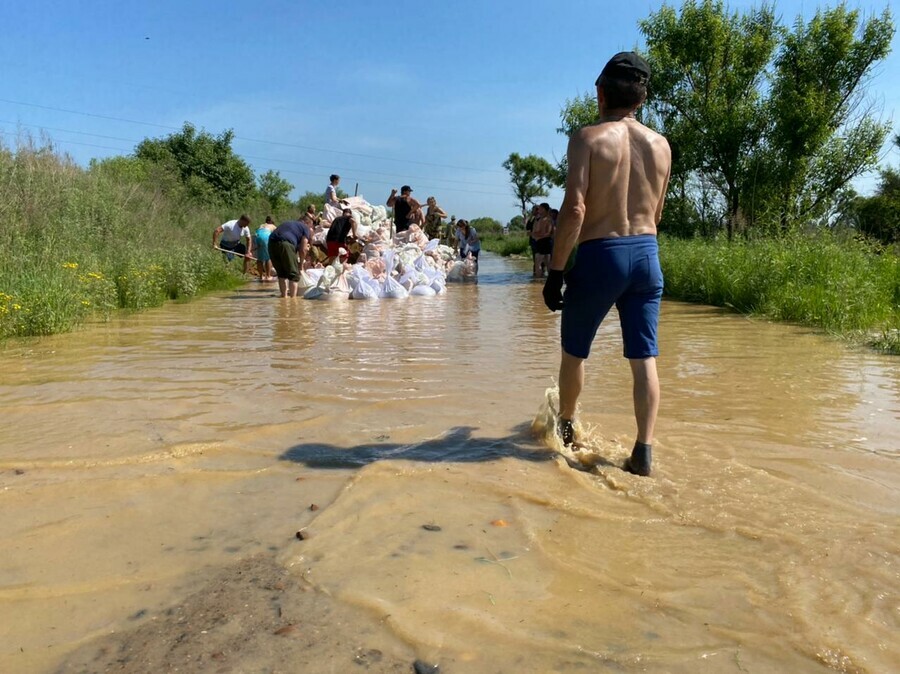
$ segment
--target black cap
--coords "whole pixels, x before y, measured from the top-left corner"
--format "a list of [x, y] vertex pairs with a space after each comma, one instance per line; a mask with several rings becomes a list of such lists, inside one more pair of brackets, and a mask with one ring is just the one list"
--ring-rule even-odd
[[634, 52], [620, 52], [613, 56], [606, 64], [597, 80], [596, 84], [599, 84], [601, 78], [605, 76], [614, 79], [636, 81], [645, 83], [649, 80], [651, 73], [649, 64], [640, 56]]
[[403, 185], [401, 188], [401, 194], [407, 193], [411, 193], [413, 191], [411, 187], [408, 185]]

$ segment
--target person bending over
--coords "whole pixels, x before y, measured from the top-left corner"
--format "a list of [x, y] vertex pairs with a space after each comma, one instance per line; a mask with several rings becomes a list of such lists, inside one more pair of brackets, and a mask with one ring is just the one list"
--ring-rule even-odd
[[[249, 252], [252, 247], [251, 233], [249, 228], [251, 221], [247, 215], [243, 214], [237, 219], [228, 221], [219, 226], [214, 230], [212, 238], [213, 247], [224, 250], [226, 259], [231, 260], [236, 255], [243, 256], [243, 274], [248, 273], [250, 264]], [[246, 239], [246, 244], [241, 241]]]
[[[671, 152], [667, 139], [638, 122], [633, 114], [646, 98], [650, 67], [638, 54], [622, 51], [607, 62], [595, 84], [600, 114], [599, 123], [582, 129], [570, 138], [567, 153], [569, 169], [548, 276], [543, 293], [545, 302], [552, 311], [562, 309], [559, 429], [563, 443], [568, 446], [574, 442], [573, 419], [584, 378], [584, 364], [599, 326], [614, 303], [620, 318], [625, 356], [629, 361], [633, 379], [633, 400], [637, 429], [637, 439], [625, 469], [640, 476], [651, 474], [651, 448], [659, 401], [657, 328], [663, 279], [659, 263], [656, 236], [670, 174]], [[574, 265], [567, 265], [574, 249]]]
[[[327, 253], [329, 258], [339, 257], [342, 246], [349, 253], [347, 241], [351, 233], [354, 239], [358, 239], [357, 222], [353, 215], [352, 209], [344, 207], [342, 215], [336, 218], [332, 223], [326, 235], [326, 241]], [[342, 262], [347, 257], [346, 254], [340, 258]]]
[[302, 261], [306, 259], [311, 238], [309, 218], [305, 215], [302, 221], [288, 221], [280, 224], [269, 236], [268, 249], [270, 257], [278, 278], [280, 297], [296, 297], [298, 292]]

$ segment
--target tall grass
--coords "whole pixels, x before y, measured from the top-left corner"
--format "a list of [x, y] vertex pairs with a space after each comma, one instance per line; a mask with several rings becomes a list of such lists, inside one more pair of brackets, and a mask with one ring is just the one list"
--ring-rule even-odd
[[900, 258], [895, 254], [854, 239], [823, 232], [812, 236], [736, 241], [660, 238], [660, 252], [667, 295], [673, 298], [729, 307], [741, 312], [818, 327], [834, 334], [860, 339], [892, 353], [900, 353]]
[[499, 234], [479, 234], [482, 246], [486, 250], [505, 256], [530, 254], [529, 245], [529, 239], [528, 235], [524, 233], [510, 234], [505, 235]]
[[223, 214], [196, 206], [184, 198], [168, 176], [148, 169], [139, 175], [101, 166], [84, 169], [48, 146], [40, 147], [26, 139], [15, 151], [0, 146], [0, 248], [4, 253], [0, 258], [0, 337], [50, 334], [68, 331], [88, 319], [105, 317], [117, 309], [140, 309], [158, 305], [169, 299], [187, 298], [205, 290], [233, 287], [241, 282], [237, 265], [227, 266], [210, 245], [212, 227], [224, 219]]

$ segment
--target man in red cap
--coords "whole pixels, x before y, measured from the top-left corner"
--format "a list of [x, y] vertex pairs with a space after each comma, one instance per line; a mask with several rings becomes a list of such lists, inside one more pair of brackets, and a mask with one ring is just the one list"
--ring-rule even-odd
[[[623, 468], [643, 477], [651, 472], [651, 447], [659, 400], [659, 385], [656, 367], [658, 315], [663, 286], [656, 236], [670, 174], [671, 151], [665, 138], [638, 122], [633, 115], [646, 98], [651, 67], [635, 52], [621, 52], [609, 60], [595, 83], [600, 116], [598, 122], [573, 134], [567, 147], [568, 169], [565, 198], [560, 210], [555, 243], [543, 296], [550, 310], [562, 309], [559, 429], [564, 445], [574, 443], [573, 419], [584, 378], [584, 364], [600, 323], [614, 304], [618, 309], [626, 357], [631, 365], [637, 436], [633, 451]], [[574, 251], [574, 264], [569, 263]]]

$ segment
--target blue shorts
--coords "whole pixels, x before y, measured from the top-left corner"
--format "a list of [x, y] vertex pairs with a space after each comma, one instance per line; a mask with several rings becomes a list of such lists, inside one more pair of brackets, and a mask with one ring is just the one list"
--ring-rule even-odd
[[574, 267], [567, 273], [561, 324], [561, 341], [564, 351], [570, 355], [584, 359], [589, 356], [591, 344], [602, 321], [612, 306], [616, 305], [620, 318], [625, 358], [638, 359], [658, 356], [657, 333], [660, 302], [663, 289], [663, 278], [659, 262], [657, 239], [653, 234], [593, 240], [579, 244]]

